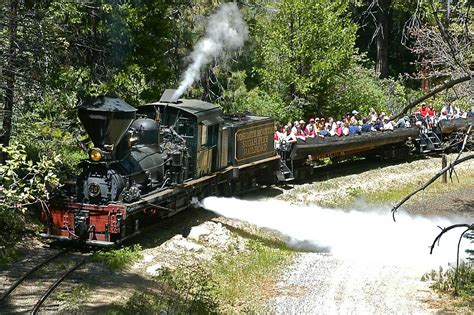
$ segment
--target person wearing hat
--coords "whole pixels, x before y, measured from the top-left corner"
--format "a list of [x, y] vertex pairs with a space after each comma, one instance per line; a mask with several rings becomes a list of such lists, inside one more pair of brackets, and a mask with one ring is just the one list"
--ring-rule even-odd
[[349, 124], [353, 126], [357, 126], [358, 125], [358, 121], [357, 116], [359, 113], [358, 111], [354, 110], [352, 111], [352, 115], [350, 119]]
[[300, 120], [299, 123], [302, 131], [304, 131], [306, 128], [305, 121], [304, 120]]

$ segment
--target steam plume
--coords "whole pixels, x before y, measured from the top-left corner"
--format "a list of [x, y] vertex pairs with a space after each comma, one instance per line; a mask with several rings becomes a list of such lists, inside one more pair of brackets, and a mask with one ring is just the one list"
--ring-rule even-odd
[[196, 81], [200, 78], [201, 70], [210, 62], [214, 59], [219, 58], [224, 52], [234, 50], [242, 47], [248, 36], [248, 28], [242, 17], [240, 11], [235, 3], [226, 3], [221, 6], [218, 11], [209, 17], [206, 33], [205, 37], [199, 40], [195, 46], [193, 51], [190, 56], [192, 62], [188, 67], [184, 74], [180, 85], [171, 98], [175, 101]]
[[[429, 255], [429, 247], [440, 230], [437, 226], [448, 226], [452, 224], [449, 220], [440, 218], [428, 218], [413, 216], [404, 213], [400, 213], [396, 223], [392, 221], [389, 209], [370, 209], [370, 205], [363, 205], [364, 211], [353, 210], [348, 212], [336, 209], [327, 209], [317, 206], [299, 206], [277, 201], [247, 201], [229, 198], [208, 197], [201, 201], [202, 207], [206, 209], [229, 218], [243, 220], [261, 227], [277, 230], [288, 237], [287, 242], [291, 247], [314, 251], [328, 251], [337, 257], [347, 260], [352, 260], [376, 263], [416, 266], [424, 270], [455, 261], [457, 244], [459, 233], [446, 234], [439, 246], [434, 251], [433, 255]], [[462, 247], [469, 246], [466, 241]]]

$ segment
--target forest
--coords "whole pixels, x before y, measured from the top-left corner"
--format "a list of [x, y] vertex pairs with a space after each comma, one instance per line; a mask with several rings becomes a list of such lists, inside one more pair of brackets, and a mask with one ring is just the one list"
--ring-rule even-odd
[[[243, 44], [235, 50], [225, 50], [200, 69], [199, 78], [183, 96], [187, 98], [197, 98], [217, 104], [226, 112], [250, 112], [274, 117], [277, 122], [285, 123], [294, 119], [333, 115], [338, 116], [355, 109], [365, 114], [371, 108], [395, 115], [415, 107], [422, 96], [431, 96], [427, 101], [438, 109], [449, 101], [464, 109], [471, 108], [473, 95], [472, 74], [474, 54], [471, 44], [474, 27], [471, 17], [471, 0], [412, 0], [408, 1], [392, 0], [241, 0], [236, 2], [245, 22]], [[86, 96], [116, 95], [134, 106], [158, 100], [166, 88], [177, 88], [188, 65], [193, 48], [204, 35], [208, 26], [207, 17], [226, 1], [100, 0], [96, 1], [46, 0], [7, 0], [0, 5], [0, 107], [2, 111], [2, 156], [0, 193], [2, 197], [0, 224], [6, 228], [2, 244], [11, 243], [9, 230], [23, 229], [25, 219], [13, 220], [31, 205], [41, 205], [46, 202], [52, 189], [75, 173], [77, 163], [85, 156], [83, 131], [77, 118], [76, 108]]]

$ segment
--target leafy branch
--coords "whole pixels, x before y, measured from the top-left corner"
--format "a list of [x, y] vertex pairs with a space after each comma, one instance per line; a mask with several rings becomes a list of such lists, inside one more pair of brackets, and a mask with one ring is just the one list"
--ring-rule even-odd
[[50, 191], [59, 185], [59, 180], [55, 170], [60, 161], [60, 156], [47, 157], [43, 156], [37, 161], [28, 160], [24, 145], [13, 143], [9, 147], [0, 146], [0, 151], [8, 157], [4, 164], [0, 165], [0, 198], [2, 202], [1, 206], [4, 210], [15, 209], [24, 213], [28, 205], [39, 203], [43, 206], [49, 198]]

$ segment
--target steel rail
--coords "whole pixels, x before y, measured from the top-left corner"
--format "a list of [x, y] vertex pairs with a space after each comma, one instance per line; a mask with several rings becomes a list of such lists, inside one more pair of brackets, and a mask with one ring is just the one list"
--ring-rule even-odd
[[0, 302], [1, 302], [13, 292], [28, 276], [32, 274], [45, 265], [50, 262], [61, 256], [69, 251], [69, 249], [64, 249], [56, 254], [40, 263], [24, 274], [17, 280], [4, 292], [0, 298]]
[[74, 266], [68, 270], [50, 286], [47, 290], [38, 301], [32, 309], [30, 314], [35, 315], [37, 314], [39, 309], [42, 305], [44, 302], [49, 296], [64, 279], [70, 274], [76, 270], [86, 262], [86, 259], [84, 259], [78, 263]]

